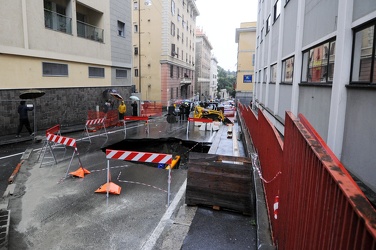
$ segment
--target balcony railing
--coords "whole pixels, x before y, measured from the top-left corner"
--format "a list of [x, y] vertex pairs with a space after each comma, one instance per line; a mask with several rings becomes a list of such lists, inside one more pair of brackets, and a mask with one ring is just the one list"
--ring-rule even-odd
[[180, 80], [180, 84], [182, 85], [191, 84], [192, 82], [191, 78], [187, 77], [181, 77]]
[[45, 26], [45, 27], [53, 30], [63, 32], [68, 34], [72, 34], [72, 19], [68, 17], [46, 9], [44, 10]]
[[89, 24], [79, 21], [77, 21], [77, 36], [96, 41], [100, 42], [104, 42], [103, 36], [104, 32], [104, 30]]

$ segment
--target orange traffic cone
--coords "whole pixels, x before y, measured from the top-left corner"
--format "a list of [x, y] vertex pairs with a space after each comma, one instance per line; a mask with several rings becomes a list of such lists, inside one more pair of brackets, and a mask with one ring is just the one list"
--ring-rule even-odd
[[95, 192], [98, 193], [107, 193], [107, 189], [110, 194], [115, 194], [119, 195], [121, 191], [121, 187], [112, 182], [108, 182], [99, 187]]
[[81, 166], [80, 168], [73, 172], [68, 173], [70, 174], [70, 175], [82, 178], [84, 178], [85, 173], [86, 174], [90, 174], [90, 171], [89, 171]]

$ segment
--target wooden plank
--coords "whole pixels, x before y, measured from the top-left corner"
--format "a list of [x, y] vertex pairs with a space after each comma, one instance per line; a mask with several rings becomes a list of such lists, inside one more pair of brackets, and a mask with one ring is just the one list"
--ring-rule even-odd
[[[212, 155], [206, 155], [200, 154], [200, 156], [196, 155], [188, 161], [188, 166], [186, 200], [187, 205], [204, 205], [212, 207], [217, 207], [236, 211], [251, 215], [254, 211], [254, 196], [253, 173], [251, 164], [249, 159], [242, 158]], [[231, 162], [243, 162], [245, 164], [237, 164]], [[230, 162], [223, 162], [221, 159], [230, 160]]]

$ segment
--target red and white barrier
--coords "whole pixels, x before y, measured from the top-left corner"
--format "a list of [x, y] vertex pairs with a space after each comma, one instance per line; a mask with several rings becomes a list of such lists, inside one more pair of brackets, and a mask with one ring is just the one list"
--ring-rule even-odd
[[61, 136], [53, 134], [47, 134], [47, 140], [60, 144], [66, 145], [67, 146], [74, 147], [75, 150], [77, 150], [76, 141], [75, 139]]
[[[156, 153], [129, 151], [106, 149], [107, 169], [107, 183], [101, 186], [96, 192], [106, 192], [108, 198], [109, 193], [116, 194], [120, 194], [121, 188], [117, 185], [111, 182], [110, 167], [109, 160], [114, 160], [133, 161], [142, 162], [155, 163], [172, 164], [172, 155], [170, 154]], [[170, 203], [170, 195], [171, 173], [171, 168], [169, 168], [168, 175], [168, 192], [167, 205], [171, 204]]]
[[[189, 132], [189, 128], [190, 122], [200, 122], [205, 124], [204, 129], [205, 130], [207, 129], [207, 125], [210, 124], [214, 123], [213, 122], [213, 120], [205, 118], [193, 118], [189, 117], [188, 119], [186, 133], [187, 131], [187, 135]], [[208, 125], [210, 126], [212, 125]]]
[[274, 219], [277, 219], [278, 217], [279, 200], [279, 196], [276, 196], [275, 199], [275, 201], [273, 205], [274, 215]]
[[105, 124], [106, 117], [102, 118], [87, 120], [85, 126], [85, 132], [91, 144], [91, 137], [89, 133], [89, 127], [93, 126], [94, 125], [100, 125], [104, 130], [104, 134], [107, 138], [108, 140], [108, 136]]
[[[48, 135], [50, 134], [61, 135], [60, 126], [59, 124], [56, 125], [46, 130], [46, 138], [39, 155], [38, 157], [38, 161], [41, 156], [42, 156], [40, 166], [41, 168], [43, 164], [44, 165], [51, 163], [57, 164], [57, 161], [53, 151], [53, 149], [57, 148], [59, 144], [55, 143], [51, 143], [51, 141], [47, 139]], [[43, 160], [47, 158], [53, 159], [53, 161], [45, 162], [44, 164]], [[46, 157], [47, 149], [51, 155], [50, 157]], [[65, 149], [65, 145], [61, 147]], [[65, 153], [64, 151], [64, 155], [65, 157]]]
[[74, 156], [77, 155], [79, 163], [79, 169], [74, 172], [73, 172], [69, 174], [83, 178], [85, 173], [86, 174], [90, 173], [88, 170], [84, 169], [81, 161], [79, 157], [79, 152], [78, 154], [76, 139], [71, 138], [48, 133], [47, 136], [47, 140], [56, 143], [60, 144], [74, 148], [69, 165], [66, 172], [65, 178], [68, 176], [69, 170], [73, 160]]
[[124, 116], [123, 124], [124, 128], [124, 140], [126, 137], [126, 127], [127, 121], [145, 121], [145, 131], [148, 135], [150, 129], [148, 119], [149, 121], [149, 117], [145, 116]]
[[112, 150], [106, 150], [106, 158], [109, 159], [113, 159], [129, 161], [145, 162], [152, 163], [156, 163], [171, 164], [172, 160], [172, 155], [168, 154], [151, 153], [145, 152], [126, 151]]

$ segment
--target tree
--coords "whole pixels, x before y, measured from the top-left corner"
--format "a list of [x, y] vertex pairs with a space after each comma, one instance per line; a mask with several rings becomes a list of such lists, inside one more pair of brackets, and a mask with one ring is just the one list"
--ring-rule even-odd
[[230, 96], [235, 97], [235, 89], [236, 77], [236, 73], [234, 72], [228, 71], [230, 70], [226, 71], [224, 69], [219, 66], [218, 67], [218, 93], [219, 93], [221, 89], [226, 89]]

